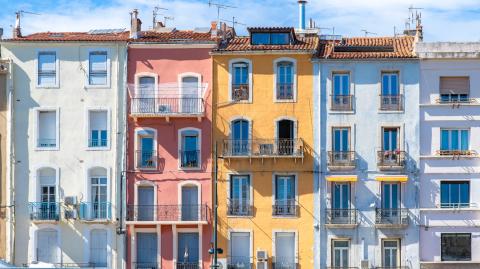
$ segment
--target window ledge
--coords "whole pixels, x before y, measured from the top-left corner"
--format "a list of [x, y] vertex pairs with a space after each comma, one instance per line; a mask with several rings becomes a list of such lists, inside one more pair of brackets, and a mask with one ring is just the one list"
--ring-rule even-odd
[[355, 114], [355, 111], [351, 110], [353, 111], [343, 111], [331, 110], [330, 108], [329, 113], [330, 114]]
[[251, 104], [254, 102], [249, 100], [241, 101], [236, 101], [230, 100], [229, 103], [232, 104]]
[[480, 106], [480, 102], [475, 102], [477, 103], [428, 103], [420, 104], [420, 107], [444, 107], [461, 106]]
[[296, 103], [296, 100], [295, 99], [289, 100], [280, 100], [276, 99], [275, 98], [274, 103]]
[[420, 264], [480, 264], [480, 261], [420, 261]]
[[46, 86], [36, 85], [36, 89], [58, 89], [60, 88], [59, 85]]
[[86, 85], [85, 84], [84, 89], [111, 89], [111, 86], [109, 85]]
[[431, 208], [419, 208], [419, 211], [434, 211], [443, 212], [456, 211], [454, 212], [463, 211], [479, 211], [480, 209], [480, 208], [476, 207], [472, 207], [456, 208], [443, 208], [433, 207]]
[[405, 114], [405, 111], [403, 110], [378, 110], [378, 114]]
[[35, 147], [35, 151], [59, 151], [59, 147]]
[[181, 171], [200, 171], [203, 169], [200, 167], [179, 167], [178, 170]]
[[455, 160], [462, 159], [473, 159], [480, 158], [480, 156], [478, 155], [439, 155], [422, 155], [421, 154], [420, 159], [457, 159]]
[[108, 146], [106, 147], [86, 147], [86, 149], [84, 150], [89, 151], [109, 151], [110, 149], [110, 147]]

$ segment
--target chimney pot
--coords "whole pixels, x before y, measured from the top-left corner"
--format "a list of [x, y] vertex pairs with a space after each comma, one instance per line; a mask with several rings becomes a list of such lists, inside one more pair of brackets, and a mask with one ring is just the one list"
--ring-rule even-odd
[[141, 21], [142, 20], [138, 19], [138, 9], [134, 9], [131, 14], [131, 25], [130, 34], [130, 38], [138, 38], [139, 34], [139, 33], [141, 30]]
[[299, 29], [301, 30], [305, 30], [306, 26], [305, 13], [305, 8], [307, 1], [305, 0], [298, 0], [299, 8]]

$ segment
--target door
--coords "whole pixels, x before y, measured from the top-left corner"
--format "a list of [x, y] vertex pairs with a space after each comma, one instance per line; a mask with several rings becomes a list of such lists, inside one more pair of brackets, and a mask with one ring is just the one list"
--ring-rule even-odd
[[146, 76], [139, 78], [139, 92], [133, 104], [135, 113], [137, 111], [141, 113], [155, 113], [157, 108], [155, 107], [158, 105], [155, 98], [156, 93], [155, 92], [155, 78]]
[[147, 136], [142, 136], [140, 139], [141, 146], [140, 161], [141, 161], [140, 166], [144, 168], [150, 168], [155, 166], [154, 141], [153, 137]]
[[230, 214], [235, 215], [246, 215], [250, 213], [250, 180], [248, 176], [232, 176], [231, 181], [230, 198], [231, 196], [230, 207]]
[[350, 223], [350, 183], [334, 182], [332, 186], [333, 190], [332, 217], [335, 223]]
[[231, 236], [230, 241], [230, 259], [229, 264], [231, 264], [237, 268], [247, 269], [250, 268], [250, 257], [251, 253], [250, 246], [250, 232], [233, 232], [229, 235]]
[[400, 183], [382, 183], [382, 218], [392, 223], [396, 223], [398, 222], [397, 218], [401, 215], [399, 213], [400, 203]]
[[48, 263], [58, 263], [58, 250], [57, 231], [52, 229], [42, 229], [37, 232], [37, 250], [36, 248], [37, 261]]
[[198, 187], [196, 186], [183, 186], [182, 189], [182, 218], [181, 216], [182, 221], [197, 221], [199, 218], [198, 214], [199, 215], [198, 192]]
[[332, 263], [334, 268], [348, 268], [349, 266], [349, 243], [348, 241], [340, 240], [337, 240], [333, 241], [333, 259]]
[[296, 265], [295, 256], [295, 233], [289, 232], [277, 232], [275, 235], [275, 268], [288, 269], [296, 269], [295, 263]]
[[157, 261], [157, 233], [145, 233], [136, 233], [137, 239], [136, 245], [137, 255], [137, 260], [136, 262], [137, 268], [153, 269], [158, 268]]
[[95, 229], [91, 231], [90, 238], [90, 263], [96, 267], [94, 268], [101, 267], [107, 267], [107, 256], [108, 258], [107, 249], [107, 231], [103, 229]]
[[90, 217], [94, 219], [108, 219], [107, 188], [107, 177], [92, 177], [91, 180], [91, 199], [92, 205], [91, 203]]
[[138, 193], [137, 220], [142, 221], [153, 221], [154, 219], [155, 206], [154, 195], [154, 187], [150, 186], [140, 186], [137, 191]]
[[277, 176], [275, 184], [275, 215], [295, 215], [295, 204], [296, 206], [295, 197], [295, 176]]
[[43, 185], [42, 187], [41, 185], [41, 202], [40, 206], [39, 219], [48, 220], [54, 220], [58, 218], [57, 214], [56, 193], [56, 187], [54, 186], [48, 186]]
[[199, 108], [200, 108], [199, 96], [200, 92], [199, 82], [197, 77], [182, 77], [182, 92], [181, 101], [182, 113], [192, 114], [196, 114], [200, 112]]
[[391, 162], [395, 163], [396, 162], [398, 157], [399, 157], [397, 152], [399, 149], [399, 136], [399, 132], [398, 128], [384, 128], [383, 131], [383, 161], [389, 163], [387, 162]]
[[350, 155], [349, 150], [350, 152], [349, 143], [349, 129], [347, 128], [334, 128], [333, 131], [333, 155], [334, 161], [339, 162], [346, 162], [350, 161]]
[[182, 152], [181, 161], [182, 167], [198, 167], [199, 165], [198, 159], [199, 161], [198, 155], [199, 151], [198, 138], [196, 131], [186, 131], [187, 133], [182, 136]]
[[382, 76], [382, 106], [385, 108], [394, 108], [398, 107], [400, 101], [399, 98], [398, 75], [398, 73], [383, 73]]
[[295, 139], [294, 130], [294, 122], [290, 120], [280, 120], [277, 124], [277, 129], [278, 135], [277, 133], [278, 140], [277, 145], [278, 151], [280, 155], [292, 155], [294, 152], [294, 137]]
[[249, 122], [246, 120], [237, 120], [233, 122], [232, 139], [232, 154], [235, 155], [246, 155], [250, 152], [249, 139]]
[[177, 269], [194, 269], [198, 268], [199, 262], [199, 234], [195, 232], [189, 233], [184, 233], [180, 232], [178, 235], [178, 247], [177, 258], [178, 264]]
[[383, 265], [381, 266], [395, 268], [400, 266], [399, 257], [399, 241], [397, 240], [384, 240], [383, 243]]

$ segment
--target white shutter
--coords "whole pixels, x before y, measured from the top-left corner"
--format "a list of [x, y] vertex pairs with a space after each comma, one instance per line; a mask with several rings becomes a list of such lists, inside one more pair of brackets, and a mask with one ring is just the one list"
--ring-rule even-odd
[[40, 261], [48, 263], [57, 263], [58, 261], [57, 252], [58, 254], [57, 235], [57, 231], [50, 229], [46, 229], [37, 231], [37, 247], [36, 251], [37, 257], [37, 261]]
[[102, 229], [95, 229], [91, 231], [90, 240], [90, 262], [95, 264], [97, 266], [106, 266], [107, 262], [107, 231]]
[[107, 130], [107, 111], [91, 111], [89, 112], [90, 130]]

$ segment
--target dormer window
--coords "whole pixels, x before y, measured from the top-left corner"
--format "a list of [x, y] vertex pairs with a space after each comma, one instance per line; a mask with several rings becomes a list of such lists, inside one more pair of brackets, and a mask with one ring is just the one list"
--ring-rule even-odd
[[251, 44], [254, 45], [288, 45], [292, 43], [291, 36], [289, 32], [255, 32], [251, 33]]

